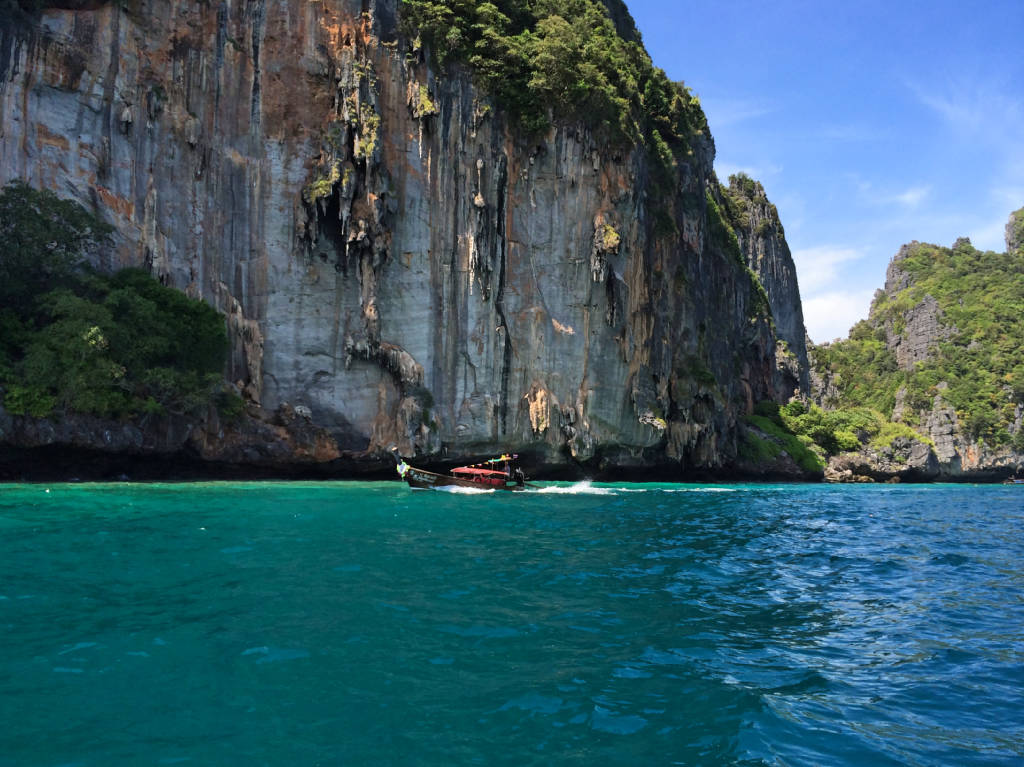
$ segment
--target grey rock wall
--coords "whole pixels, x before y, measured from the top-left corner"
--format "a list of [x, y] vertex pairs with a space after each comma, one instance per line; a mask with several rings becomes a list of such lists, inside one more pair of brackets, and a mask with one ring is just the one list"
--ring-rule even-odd
[[942, 321], [943, 312], [935, 299], [930, 295], [926, 295], [919, 303], [902, 315], [903, 326], [899, 333], [891, 323], [886, 326], [887, 344], [895, 356], [900, 370], [912, 371], [916, 363], [925, 361], [932, 355], [935, 345], [941, 341], [951, 338], [957, 331], [955, 326], [948, 325]]
[[777, 371], [775, 378], [776, 398], [784, 401], [794, 395], [807, 396], [810, 390], [808, 348], [796, 269], [777, 210], [767, 197], [762, 184], [747, 178], [734, 176], [730, 180], [728, 195], [735, 206], [733, 223], [742, 254], [749, 268], [756, 274], [768, 297], [777, 340], [781, 343], [776, 355]]
[[[32, 34], [0, 30], [0, 182], [19, 177], [95, 209], [116, 227], [116, 247], [98, 266], [144, 265], [163, 281], [223, 310], [233, 342], [228, 375], [251, 402], [269, 412], [288, 404], [308, 408], [314, 424], [327, 430], [340, 450], [453, 456], [503, 449], [531, 450], [540, 462], [620, 466], [721, 467], [735, 455], [736, 420], [757, 401], [775, 396], [776, 337], [767, 316], [759, 316], [747, 273], [709, 241], [703, 188], [712, 182], [713, 143], [708, 135], [693, 136], [691, 159], [680, 167], [677, 199], [666, 201], [679, 235], [656, 237], [648, 205], [646, 155], [603, 145], [580, 126], [560, 125], [536, 140], [516, 135], [464, 73], [443, 79], [396, 36], [397, 0], [254, 0], [214, 3], [144, 0], [48, 11]], [[770, 293], [777, 331], [798, 356], [804, 339], [794, 272], [783, 242], [753, 251]]]
[[1024, 248], [1024, 207], [1010, 214], [1008, 222], [1005, 228], [1005, 242], [1008, 253], [1014, 253]]

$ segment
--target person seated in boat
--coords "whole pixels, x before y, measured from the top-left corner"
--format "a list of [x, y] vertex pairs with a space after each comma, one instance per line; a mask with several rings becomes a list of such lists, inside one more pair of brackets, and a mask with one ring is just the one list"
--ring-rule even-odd
[[512, 473], [512, 477], [515, 482], [516, 486], [521, 487], [525, 486], [525, 475], [523, 471], [520, 467], [516, 467]]

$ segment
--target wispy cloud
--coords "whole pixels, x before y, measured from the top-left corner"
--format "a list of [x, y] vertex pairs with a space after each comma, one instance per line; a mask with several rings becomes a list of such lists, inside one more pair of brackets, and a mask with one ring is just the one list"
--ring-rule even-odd
[[863, 203], [878, 206], [889, 206], [898, 205], [910, 209], [919, 207], [932, 194], [932, 184], [917, 184], [905, 188], [891, 189], [881, 188], [869, 181], [858, 177], [852, 179], [860, 199]]
[[909, 86], [920, 103], [928, 107], [951, 126], [963, 132], [974, 133], [985, 126], [984, 112], [978, 109], [962, 96], [958, 97], [944, 88], [942, 93], [936, 90], [929, 90], [919, 84], [909, 83]]
[[1024, 184], [1018, 184], [1016, 185], [1001, 185], [993, 188], [990, 193], [992, 199], [995, 204], [1005, 207], [1008, 213], [1019, 208], [1024, 205]]
[[796, 266], [801, 293], [805, 295], [810, 295], [832, 286], [840, 280], [842, 265], [864, 258], [863, 252], [855, 248], [831, 246], [827, 245], [795, 250], [792, 255]]
[[1009, 213], [1024, 207], [1024, 184], [1009, 184], [995, 187], [989, 193], [993, 215], [987, 222], [980, 222], [969, 230], [969, 235], [976, 248], [994, 250], [1001, 253], [1005, 248], [1005, 227], [1009, 219]]
[[887, 202], [897, 203], [910, 208], [918, 207], [929, 195], [931, 191], [931, 185], [921, 185], [912, 187], [901, 192], [896, 193], [887, 198], [882, 198], [882, 201]]
[[702, 105], [708, 118], [712, 131], [769, 115], [777, 111], [777, 107], [764, 101], [727, 98], [706, 97], [701, 96]]
[[906, 81], [907, 86], [921, 104], [929, 108], [954, 130], [988, 142], [1003, 143], [1010, 141], [1018, 144], [1024, 137], [1024, 99], [1020, 95], [1019, 85], [1001, 83], [989, 78], [972, 78], [961, 76], [946, 78], [941, 82], [928, 86], [912, 81]]
[[875, 288], [851, 288], [848, 270], [867, 258], [866, 252], [858, 248], [826, 245], [796, 250], [793, 254], [799, 280], [805, 324], [809, 335], [817, 342], [826, 342], [847, 335], [850, 327], [861, 319], [866, 319]]
[[907, 81], [907, 86], [919, 102], [936, 115], [941, 121], [962, 143], [985, 148], [1000, 170], [997, 174], [1006, 183], [1019, 187], [1019, 180], [1024, 173], [1024, 97], [1018, 83], [1006, 82], [1004, 77], [988, 75], [970, 78], [966, 76], [948, 77], [928, 87], [916, 82]]
[[803, 309], [805, 324], [809, 335], [816, 343], [823, 343], [847, 336], [850, 328], [859, 320], [867, 318], [874, 290], [861, 291], [832, 291], [816, 295], [803, 301]]
[[875, 128], [858, 124], [834, 124], [822, 126], [815, 131], [814, 139], [843, 142], [861, 142], [874, 141], [883, 137], [882, 133]]
[[715, 161], [715, 170], [720, 180], [724, 182], [732, 175], [742, 173], [763, 183], [769, 179], [782, 173], [782, 167], [777, 165], [764, 164], [752, 165], [742, 165], [725, 162], [721, 162]]

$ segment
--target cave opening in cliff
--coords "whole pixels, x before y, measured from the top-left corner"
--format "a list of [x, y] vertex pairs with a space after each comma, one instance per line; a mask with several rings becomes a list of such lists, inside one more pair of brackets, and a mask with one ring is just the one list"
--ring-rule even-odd
[[318, 254], [321, 260], [332, 260], [336, 272], [348, 271], [345, 257], [346, 249], [346, 240], [345, 223], [341, 214], [341, 204], [339, 195], [336, 190], [313, 206], [316, 219], [316, 228], [317, 236], [316, 241], [313, 245], [313, 251]]

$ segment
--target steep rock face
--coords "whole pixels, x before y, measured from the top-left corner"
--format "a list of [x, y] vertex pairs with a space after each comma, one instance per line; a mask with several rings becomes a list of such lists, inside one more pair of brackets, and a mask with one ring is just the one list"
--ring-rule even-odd
[[808, 336], [806, 342], [809, 364], [809, 398], [813, 403], [826, 410], [834, 409], [839, 406], [841, 395], [834, 379], [834, 372], [820, 357], [820, 352]]
[[1024, 248], [1024, 207], [1010, 214], [1008, 222], [1005, 228], [1005, 240], [1007, 252], [1017, 252]]
[[[885, 323], [887, 346], [892, 351], [901, 370], [912, 371], [916, 363], [925, 361], [932, 353], [935, 344], [956, 334], [957, 329], [943, 321], [941, 307], [932, 295], [925, 295], [922, 300], [897, 318], [888, 319]], [[892, 259], [887, 267], [885, 287], [881, 294], [877, 295], [874, 302], [895, 300], [902, 291], [910, 287], [913, 282], [913, 276], [902, 268], [901, 264], [919, 243], [915, 241], [902, 247]]]
[[[920, 244], [916, 239], [910, 243], [904, 244], [893, 257], [887, 267], [884, 291], [888, 296], [894, 296], [911, 285], [912, 277], [902, 266], [903, 262], [908, 258], [914, 248]], [[876, 290], [875, 303], [879, 297]]]
[[940, 460], [930, 445], [919, 440], [902, 437], [893, 440], [892, 444], [882, 449], [864, 448], [858, 452], [845, 453], [831, 458], [825, 472], [825, 479], [832, 482], [887, 481], [909, 481], [913, 482], [930, 481], [940, 478]]
[[768, 200], [762, 184], [743, 175], [730, 177], [727, 194], [733, 205], [733, 223], [742, 254], [749, 268], [756, 274], [768, 297], [777, 339], [781, 343], [776, 355], [777, 372], [775, 381], [776, 397], [783, 400], [795, 395], [806, 396], [810, 391], [809, 367], [806, 334], [795, 266], [776, 207]]
[[[73, 10], [49, 10], [33, 31], [0, 30], [0, 180], [20, 177], [93, 207], [116, 227], [116, 247], [99, 266], [145, 265], [164, 282], [210, 302], [226, 314], [233, 347], [228, 375], [253, 403], [271, 412], [289, 403], [304, 406], [340, 449], [453, 456], [509, 448], [533, 452], [539, 462], [576, 461], [620, 467], [652, 462], [681, 468], [721, 466], [735, 455], [735, 418], [774, 394], [776, 340], [749, 276], [710, 238], [704, 191], [713, 181], [711, 136], [693, 135], [690, 161], [679, 168], [677, 197], [666, 202], [678, 234], [656, 236], [647, 196], [647, 155], [608, 148], [579, 127], [560, 125], [536, 141], [515, 135], [465, 74], [442, 80], [396, 36], [397, 0], [292, 0], [204, 3], [143, 1], [129, 5], [95, 2]], [[789, 308], [780, 290], [772, 304], [778, 326], [795, 333], [799, 307], [794, 277]], [[762, 272], [771, 276], [785, 243], [757, 251]]]
[[1018, 470], [1024, 462], [1024, 457], [1007, 447], [991, 447], [982, 440], [974, 440], [965, 432], [955, 410], [938, 394], [929, 410], [922, 414], [921, 431], [934, 442], [934, 451], [938, 460], [941, 477], [952, 479], [971, 479], [1002, 478]]
[[[176, 416], [161, 418], [157, 428], [130, 423], [114, 422], [86, 415], [75, 415], [51, 419], [42, 419], [9, 414], [0, 404], [0, 445], [11, 445], [26, 449], [42, 449], [56, 445], [96, 453], [129, 456], [161, 456], [166, 460], [190, 456], [209, 463], [271, 467], [283, 462], [294, 465], [330, 463], [341, 457], [332, 437], [289, 406], [283, 406], [264, 420], [247, 417], [228, 423], [221, 423], [215, 411], [198, 427], [192, 419]], [[10, 478], [19, 476], [0, 470], [0, 477]]]
[[909, 371], [914, 369], [915, 364], [929, 358], [936, 343], [951, 337], [956, 333], [956, 328], [942, 322], [942, 311], [934, 297], [926, 294], [921, 301], [905, 313], [902, 318], [903, 330], [898, 332], [892, 323], [887, 323], [886, 329], [889, 348], [894, 354], [900, 369]]

